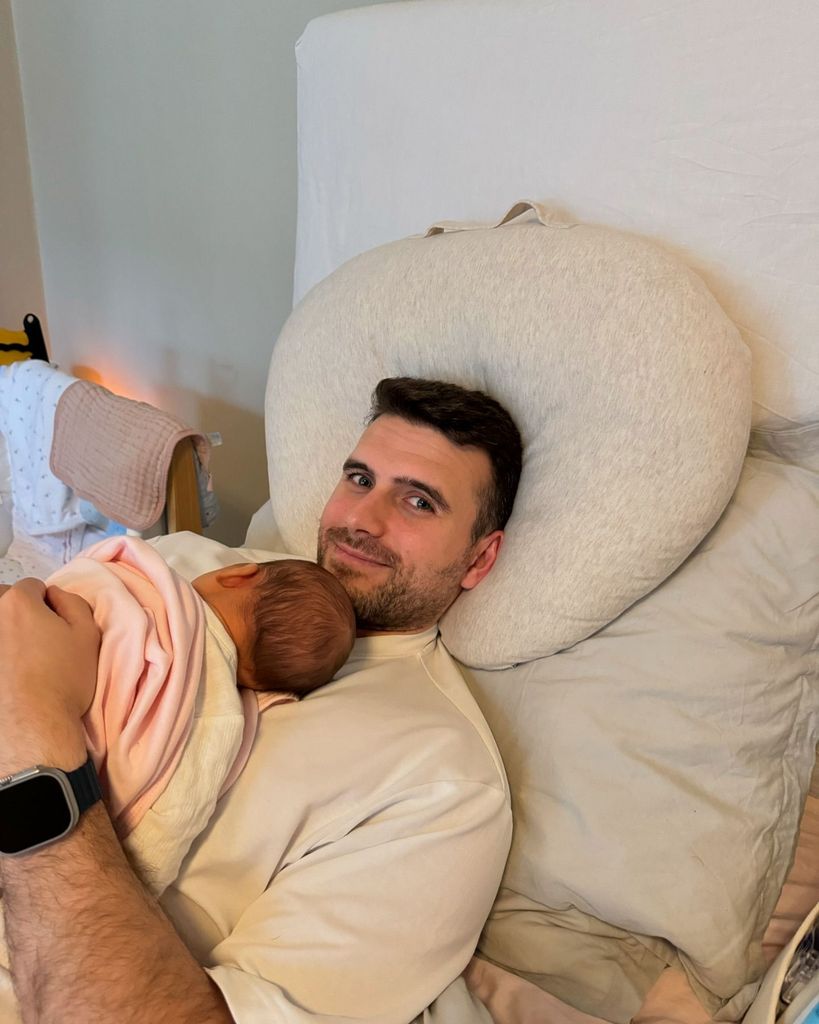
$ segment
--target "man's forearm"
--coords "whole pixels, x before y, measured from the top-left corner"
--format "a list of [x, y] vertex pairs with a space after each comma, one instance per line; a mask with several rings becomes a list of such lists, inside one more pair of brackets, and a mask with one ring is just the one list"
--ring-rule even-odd
[[162, 911], [133, 874], [101, 804], [86, 813], [76, 831], [65, 840], [18, 859], [5, 858], [0, 867], [0, 881], [14, 984], [25, 1024], [228, 1024], [233, 1020], [219, 992], [183, 944]]
[[[231, 1017], [222, 998], [132, 872], [101, 802], [84, 813], [77, 828], [64, 839], [18, 858], [0, 857], [0, 884], [13, 979], [25, 1024], [231, 1024]], [[0, 597], [0, 650], [3, 656], [3, 678], [0, 687], [0, 778], [39, 764], [74, 771], [88, 757], [81, 719], [93, 699], [100, 637], [88, 605], [80, 598], [34, 580], [24, 580]]]

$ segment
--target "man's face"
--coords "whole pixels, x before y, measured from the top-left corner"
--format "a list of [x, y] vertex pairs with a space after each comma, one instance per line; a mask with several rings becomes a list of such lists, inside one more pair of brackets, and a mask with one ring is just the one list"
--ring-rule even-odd
[[321, 516], [318, 540], [318, 561], [344, 584], [356, 609], [360, 631], [417, 631], [435, 623], [463, 589], [471, 589], [490, 569], [500, 545], [500, 530], [471, 544], [471, 532], [478, 507], [479, 494], [491, 482], [489, 457], [480, 449], [456, 446], [434, 428], [416, 425], [392, 415], [383, 415], [369, 425], [344, 465], [342, 475]]

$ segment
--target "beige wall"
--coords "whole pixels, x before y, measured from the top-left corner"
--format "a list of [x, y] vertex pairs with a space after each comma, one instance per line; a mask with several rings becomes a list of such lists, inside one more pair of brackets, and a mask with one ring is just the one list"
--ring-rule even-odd
[[0, 327], [20, 330], [24, 315], [32, 311], [44, 319], [45, 310], [32, 196], [25, 128], [10, 0], [0, 0]]
[[250, 516], [267, 498], [262, 407], [269, 352], [291, 305], [296, 199], [294, 44], [308, 20], [323, 13], [363, 4], [359, 0], [73, 0], [14, 0], [13, 6], [52, 354], [68, 372], [93, 374], [117, 391], [158, 404], [206, 431], [221, 431], [225, 444], [214, 456], [214, 473], [224, 513], [211, 534], [230, 543], [241, 543]]

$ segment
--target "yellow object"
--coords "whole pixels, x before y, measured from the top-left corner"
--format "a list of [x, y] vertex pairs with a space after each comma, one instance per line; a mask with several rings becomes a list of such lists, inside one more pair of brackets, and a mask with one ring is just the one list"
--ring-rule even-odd
[[0, 328], [0, 365], [6, 365], [16, 361], [25, 360], [31, 358], [31, 351], [28, 338], [24, 331], [11, 331]]
[[39, 320], [32, 314], [28, 314], [24, 319], [23, 330], [15, 331], [0, 328], [0, 365], [7, 365], [13, 362], [26, 360], [32, 358], [42, 359], [48, 362], [48, 357]]

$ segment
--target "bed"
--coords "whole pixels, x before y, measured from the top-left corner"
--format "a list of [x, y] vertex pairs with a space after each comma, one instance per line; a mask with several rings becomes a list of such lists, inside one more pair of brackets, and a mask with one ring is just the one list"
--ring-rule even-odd
[[[740, 1020], [754, 1001], [767, 963], [817, 901], [815, 748], [819, 729], [819, 381], [817, 253], [817, 23], [812, 5], [792, 0], [775, 8], [759, 0], [691, 4], [414, 0], [343, 12], [311, 22], [299, 44], [299, 203], [293, 315], [273, 349], [266, 412], [271, 500], [253, 519], [247, 541], [250, 546], [310, 555], [317, 503], [361, 424], [353, 413], [382, 374], [432, 372], [484, 386], [515, 407], [534, 374], [510, 338], [469, 351], [472, 322], [449, 323], [452, 295], [493, 230], [510, 254], [548, 230], [551, 248], [570, 238], [633, 248], [583, 264], [582, 283], [645, 252], [696, 291], [731, 353], [717, 366], [708, 436], [720, 435], [731, 457], [712, 466], [711, 491], [725, 491], [696, 523], [691, 537], [608, 612], [596, 609], [579, 632], [536, 636], [516, 651], [459, 647], [465, 623], [451, 624], [452, 644], [502, 751], [513, 794], [515, 837], [502, 887], [467, 975], [443, 994], [426, 1018], [445, 1024], [465, 1022]], [[663, 375], [624, 383], [622, 362], [606, 381], [635, 405], [657, 399]], [[577, 382], [569, 356], [560, 365], [572, 397], [601, 382], [598, 352]], [[472, 262], [428, 273], [430, 254], [466, 252], [474, 242]], [[327, 458], [299, 474], [303, 438], [320, 439]], [[685, 438], [650, 463], [666, 471], [686, 444]], [[664, 520], [643, 507], [642, 529], [662, 534]], [[488, 276], [469, 280], [473, 298], [492, 293]], [[665, 403], [677, 415], [697, 402], [676, 394]], [[509, 528], [510, 547], [524, 528], [518, 508]], [[544, 373], [543, 404], [561, 405]], [[640, 436], [665, 423], [656, 407]], [[686, 331], [687, 311], [668, 336]], [[600, 540], [587, 534], [579, 554]], [[800, 821], [806, 845], [796, 855]]]

